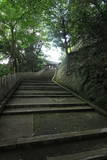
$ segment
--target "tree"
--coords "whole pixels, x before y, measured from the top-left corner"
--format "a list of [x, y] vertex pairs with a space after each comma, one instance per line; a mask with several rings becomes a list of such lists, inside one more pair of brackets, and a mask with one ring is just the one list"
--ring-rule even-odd
[[23, 62], [19, 64], [20, 71], [26, 70], [27, 71], [31, 71], [33, 72], [38, 69], [38, 64], [41, 64], [39, 63], [43, 64], [43, 61], [42, 61], [44, 57], [41, 52], [42, 45], [42, 41], [37, 41], [39, 42], [34, 42], [36, 43], [32, 44], [28, 47], [24, 49], [24, 57]]
[[[107, 22], [107, 5], [106, 1], [102, 0], [58, 0], [53, 4], [51, 5], [48, 11], [46, 9], [47, 15], [47, 19], [46, 19], [49, 30], [49, 34], [57, 45], [63, 48], [67, 54], [72, 51], [71, 50], [72, 46], [80, 42], [80, 41], [83, 43], [89, 43], [89, 41], [95, 41], [105, 39], [107, 36], [107, 32], [106, 28]], [[50, 33], [51, 31], [51, 35]]]
[[71, 2], [68, 0], [58, 0], [53, 3], [55, 4], [52, 4], [47, 12], [47, 16], [46, 18], [47, 24], [49, 27], [49, 31], [52, 33], [50, 34], [52, 38], [55, 43], [64, 50], [65, 50], [66, 54], [70, 53], [69, 52], [70, 47], [71, 49], [71, 38], [70, 29], [71, 25], [69, 20], [70, 18], [70, 7], [69, 7]]
[[40, 25], [41, 20], [39, 17], [41, 14], [40, 6], [37, 12], [37, 7], [35, 11], [35, 6], [38, 7], [38, 6], [35, 5], [39, 5], [38, 0], [37, 3], [33, 6], [28, 0], [24, 5], [24, 1], [20, 1], [12, 0], [14, 1], [8, 0], [2, 0], [4, 1], [0, 2], [0, 34], [1, 32], [0, 41], [0, 51], [9, 57], [9, 58], [13, 65], [14, 71], [17, 72], [17, 67], [19, 62], [24, 57], [23, 53], [23, 49], [27, 47], [31, 44], [35, 42], [35, 39], [37, 39], [35, 31], [36, 32], [38, 33], [40, 29], [39, 30], [41, 23]]
[[87, 43], [87, 39], [89, 41], [95, 41], [105, 39], [105, 38], [107, 35], [106, 29], [107, 21], [107, 4], [102, 2], [105, 2], [101, 0], [90, 0], [84, 1], [86, 0], [79, 1], [81, 0], [76, 0], [72, 3], [71, 8], [71, 22], [72, 24], [71, 33], [73, 37], [74, 44], [78, 43], [81, 39], [84, 43]]

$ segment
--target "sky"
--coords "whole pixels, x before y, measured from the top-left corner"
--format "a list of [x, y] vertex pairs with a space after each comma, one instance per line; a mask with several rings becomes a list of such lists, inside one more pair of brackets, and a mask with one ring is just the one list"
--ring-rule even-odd
[[3, 59], [5, 60], [0, 60], [0, 64], [7, 64], [8, 63], [8, 59]]
[[46, 48], [44, 45], [42, 48], [43, 53], [48, 57], [46, 59], [54, 62], [58, 62], [62, 61], [60, 60], [61, 56], [61, 49], [57, 47], [58, 48], [51, 46], [50, 48]]

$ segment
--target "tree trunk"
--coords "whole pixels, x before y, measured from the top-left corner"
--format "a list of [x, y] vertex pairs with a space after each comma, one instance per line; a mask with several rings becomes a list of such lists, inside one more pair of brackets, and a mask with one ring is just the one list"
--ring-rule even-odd
[[67, 71], [66, 72], [68, 76], [70, 73], [70, 62], [68, 48], [68, 43], [67, 39], [66, 35], [67, 37], [66, 26], [64, 18], [62, 18], [62, 23], [63, 31], [63, 35], [65, 42], [65, 48], [67, 59]]
[[66, 26], [64, 18], [62, 18], [62, 22], [63, 32], [63, 37], [65, 41], [65, 49], [67, 55], [68, 53], [68, 44], [67, 39], [66, 35], [67, 37]]
[[15, 45], [15, 41], [14, 32], [14, 28], [11, 24], [11, 54], [13, 61], [13, 69], [16, 74], [17, 70], [17, 61], [16, 56]]

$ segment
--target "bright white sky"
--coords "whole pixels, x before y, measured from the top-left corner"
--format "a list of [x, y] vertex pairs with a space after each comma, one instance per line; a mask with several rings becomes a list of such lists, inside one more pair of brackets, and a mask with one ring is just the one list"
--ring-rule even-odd
[[61, 50], [62, 49], [51, 46], [50, 48], [47, 48], [43, 46], [42, 49], [43, 53], [48, 57], [45, 59], [56, 62], [60, 62], [61, 60], [60, 61], [61, 55]]
[[0, 64], [7, 64], [9, 60], [7, 59], [3, 59], [5, 60], [0, 60]]

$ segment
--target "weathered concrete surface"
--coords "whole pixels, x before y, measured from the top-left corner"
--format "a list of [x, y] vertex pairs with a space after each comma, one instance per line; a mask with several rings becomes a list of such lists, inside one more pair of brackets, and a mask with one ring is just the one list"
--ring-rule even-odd
[[34, 123], [33, 121], [35, 135], [44, 135], [60, 133], [69, 132], [76, 132], [88, 130], [100, 128], [106, 128], [107, 126], [107, 118], [104, 117], [94, 112], [72, 112], [68, 113], [60, 113], [42, 114], [34, 114]]
[[60, 94], [54, 95], [50, 94], [46, 95], [48, 94], [36, 95], [31, 94], [25, 95], [27, 94], [23, 95], [19, 94], [20, 95], [15, 94], [11, 96], [13, 97], [11, 98], [41, 98], [39, 97], [43, 98], [47, 98], [45, 97], [52, 98], [61, 98], [74, 97], [73, 95], [67, 94]]
[[70, 142], [70, 141], [65, 142], [62, 144], [63, 143], [46, 144], [47, 143], [40, 145], [36, 144], [19, 147], [13, 148], [9, 150], [0, 150], [0, 160], [47, 160], [47, 157], [53, 157], [67, 155], [83, 152], [100, 149], [103, 148], [107, 148], [107, 145], [104, 144], [107, 144], [107, 138], [102, 138], [104, 139], [97, 137], [99, 138], [96, 138], [88, 140], [84, 140], [84, 144], [83, 141], [77, 141], [75, 144], [75, 141]]
[[32, 94], [30, 95], [34, 94], [32, 95], [45, 94], [49, 95], [52, 94], [50, 95], [64, 94], [70, 94], [70, 93], [66, 91], [62, 91], [58, 90], [57, 91], [47, 90], [49, 91], [45, 90], [18, 90], [14, 93], [17, 94], [25, 94], [23, 95]]
[[55, 70], [54, 68], [52, 69], [48, 69], [44, 68], [44, 69], [38, 72], [28, 72], [22, 73], [23, 80], [24, 79], [30, 81], [36, 81], [34, 80], [39, 81], [50, 81], [52, 78], [54, 74]]
[[74, 97], [63, 98], [59, 97], [60, 98], [56, 98], [52, 97], [54, 98], [50, 98], [44, 97], [46, 98], [42, 97], [44, 98], [23, 98], [25, 99], [21, 98], [14, 98], [10, 100], [7, 104], [8, 105], [25, 105], [26, 104], [27, 105], [32, 104], [30, 105], [39, 104], [72, 104], [70, 105], [75, 104], [85, 104], [87, 103], [83, 101]]
[[24, 137], [28, 137], [32, 136], [33, 132], [33, 115], [31, 114], [32, 115], [28, 115], [24, 114], [26, 115], [18, 115], [6, 116], [2, 116], [0, 119], [0, 142], [5, 139], [5, 140], [8, 139], [6, 140], [11, 139], [15, 139], [21, 137], [19, 138]]
[[[80, 107], [89, 107], [83, 101], [78, 98], [72, 97], [61, 98], [57, 97], [58, 98], [52, 97], [46, 97], [42, 98], [38, 97], [30, 98], [32, 97], [24, 98], [18, 98], [12, 97], [8, 103], [7, 107], [5, 111], [13, 111], [15, 114], [7, 115], [2, 115], [0, 122], [1, 129], [0, 132], [0, 145], [3, 146], [16, 146], [16, 149], [12, 149], [8, 150], [5, 148], [2, 153], [0, 150], [0, 160], [36, 160], [34, 159], [41, 160], [46, 160], [47, 157], [55, 157], [56, 155], [60, 156], [60, 155], [77, 153], [95, 149], [104, 148], [104, 146], [107, 146], [107, 119], [94, 111], [92, 109], [84, 111], [78, 112], [72, 110], [69, 112], [66, 110], [63, 112], [52, 112], [47, 113], [42, 111], [46, 109], [48, 110], [57, 109], [61, 110], [66, 109], [65, 106], [64, 105], [70, 102], [71, 104], [75, 102], [78, 105], [69, 105], [71, 106], [66, 105], [67, 109], [74, 109]], [[39, 89], [41, 90], [18, 90], [18, 94], [29, 94], [33, 95], [38, 94], [44, 95], [43, 94], [51, 95], [62, 94], [71, 94], [64, 91], [59, 91], [45, 90]], [[34, 113], [34, 109], [38, 110], [42, 110], [41, 113], [35, 112]], [[48, 103], [53, 105], [53, 108], [50, 104], [50, 107], [44, 104]], [[30, 111], [28, 110], [32, 111], [29, 114], [25, 111]], [[22, 114], [20, 114], [20, 111], [25, 112]], [[24, 80], [27, 82], [30, 80]], [[42, 103], [42, 106], [38, 105]], [[60, 104], [60, 106], [55, 105], [58, 104]], [[35, 82], [35, 79], [32, 80]], [[75, 138], [75, 142], [73, 141]], [[82, 101], [82, 106], [81, 104]]]
[[107, 119], [94, 112], [85, 112], [79, 113], [73, 112], [75, 113], [70, 112], [72, 113], [55, 113], [47, 114], [49, 113], [41, 114], [34, 114], [25, 115], [27, 114], [19, 115], [14, 115], [2, 116], [0, 120], [0, 127], [1, 125], [0, 134], [0, 142], [5, 139], [6, 140], [11, 139], [16, 140], [16, 138], [32, 137], [34, 135], [36, 136], [41, 135], [45, 135], [68, 132], [77, 132], [90, 130], [95, 129], [102, 129], [107, 127]]
[[56, 90], [63, 91], [64, 89], [60, 87], [55, 85], [56, 86], [41, 86], [37, 85], [39, 86], [34, 87], [36, 86], [21, 86], [17, 89], [24, 90], [41, 90], [39, 89], [44, 90], [54, 90], [52, 91]]
[[16, 114], [20, 114], [35, 113], [52, 113], [56, 112], [54, 113], [62, 112], [66, 113], [67, 112], [75, 112], [90, 111], [94, 111], [94, 109], [88, 106], [75, 106], [69, 107], [65, 106], [67, 107], [63, 107], [59, 106], [61, 107], [55, 106], [57, 107], [45, 107], [47, 106], [43, 107], [45, 106], [37, 107], [33, 106], [35, 107], [29, 107], [25, 106], [27, 107], [22, 108], [24, 107], [20, 108], [8, 108], [2, 113], [7, 115]]
[[47, 160], [90, 160], [101, 159], [105, 160], [104, 159], [106, 160], [107, 156], [107, 148], [101, 148], [101, 149], [84, 152], [72, 155], [68, 155], [53, 157], [48, 157]]

